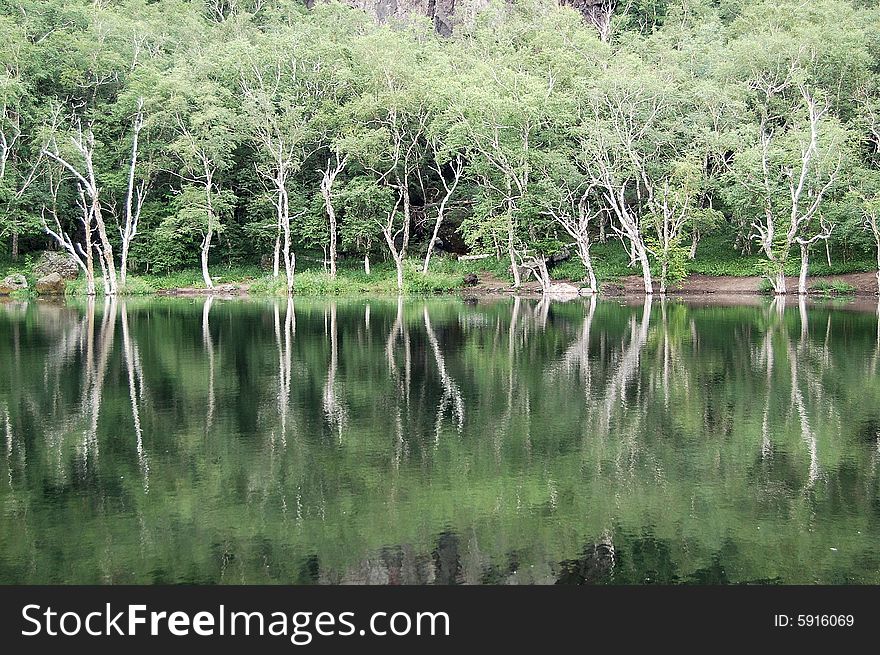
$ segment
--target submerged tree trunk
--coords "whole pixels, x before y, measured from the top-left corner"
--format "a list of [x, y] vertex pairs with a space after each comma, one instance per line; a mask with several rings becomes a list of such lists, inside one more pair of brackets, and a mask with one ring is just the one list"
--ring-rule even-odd
[[404, 280], [403, 271], [403, 257], [395, 257], [396, 271], [398, 292], [401, 293], [403, 292], [403, 284]]
[[287, 295], [292, 295], [294, 284], [295, 262], [295, 254], [292, 250], [289, 207], [289, 201], [287, 191], [282, 181], [279, 181], [279, 197], [278, 201], [279, 209], [279, 217], [283, 231], [283, 256], [285, 268]]

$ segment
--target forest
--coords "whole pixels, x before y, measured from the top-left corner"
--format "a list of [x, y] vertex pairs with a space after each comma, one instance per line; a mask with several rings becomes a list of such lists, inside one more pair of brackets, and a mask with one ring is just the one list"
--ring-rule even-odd
[[264, 0], [0, 0], [0, 274], [29, 275], [34, 258], [47, 249], [66, 253], [80, 273], [66, 288], [88, 295], [142, 293], [164, 274], [209, 289], [242, 273], [255, 281], [252, 288], [282, 295], [300, 293], [307, 284], [339, 290], [338, 279], [386, 279], [388, 291], [432, 291], [461, 285], [462, 271], [490, 270], [517, 289], [531, 276], [549, 293], [566, 277], [593, 294], [615, 276], [639, 275], [645, 294], [672, 292], [692, 271], [713, 275], [761, 275], [769, 292], [786, 294], [786, 275], [798, 275], [797, 292], [808, 293], [810, 274], [876, 271], [880, 289], [880, 11], [876, 0], [596, 0], [563, 7], [555, 0], [483, 0], [455, 3], [450, 27], [416, 11], [383, 18], [336, 1]]

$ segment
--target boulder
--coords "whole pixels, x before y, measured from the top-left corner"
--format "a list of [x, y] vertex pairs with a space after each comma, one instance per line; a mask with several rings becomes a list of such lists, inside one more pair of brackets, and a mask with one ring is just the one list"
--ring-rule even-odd
[[43, 295], [64, 295], [66, 283], [59, 273], [52, 273], [39, 279], [36, 283], [35, 287], [38, 294]]
[[579, 293], [579, 289], [571, 284], [563, 283], [553, 283], [545, 291], [545, 295], [560, 296], [577, 296]]
[[0, 283], [0, 295], [9, 295], [13, 292], [29, 288], [26, 278], [20, 274], [12, 274], [3, 279]]
[[33, 268], [34, 275], [38, 278], [42, 278], [48, 276], [53, 273], [57, 273], [63, 280], [73, 280], [77, 278], [79, 274], [79, 268], [75, 260], [68, 253], [53, 251], [42, 252]]
[[479, 283], [479, 279], [477, 275], [473, 273], [468, 273], [465, 277], [463, 282], [465, 286], [471, 287], [475, 286]]

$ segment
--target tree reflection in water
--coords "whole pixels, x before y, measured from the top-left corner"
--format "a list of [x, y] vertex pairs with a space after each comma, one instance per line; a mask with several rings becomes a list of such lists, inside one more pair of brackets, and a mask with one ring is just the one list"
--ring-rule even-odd
[[880, 308], [759, 301], [750, 306], [697, 305], [659, 298], [630, 305], [592, 298], [563, 303], [519, 298], [470, 304], [450, 299], [223, 301], [109, 299], [69, 305], [8, 303], [0, 306], [0, 429], [4, 445], [0, 497], [0, 582], [367, 582], [382, 583], [861, 582], [880, 583], [880, 483]]

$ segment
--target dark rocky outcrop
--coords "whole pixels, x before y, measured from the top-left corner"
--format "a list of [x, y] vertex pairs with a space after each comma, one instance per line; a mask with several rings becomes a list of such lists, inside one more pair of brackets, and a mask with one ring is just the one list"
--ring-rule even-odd
[[[472, 19], [475, 14], [488, 5], [488, 0], [345, 0], [349, 5], [363, 10], [381, 23], [404, 19], [410, 16], [426, 16], [431, 20], [437, 33], [448, 37], [456, 25]], [[608, 0], [559, 0], [560, 6], [569, 6], [580, 12], [587, 19], [591, 21], [598, 7], [608, 4]], [[315, 0], [307, 0], [307, 6], [313, 6]]]
[[38, 278], [42, 278], [56, 272], [63, 280], [73, 280], [77, 278], [79, 273], [79, 269], [74, 259], [66, 253], [54, 251], [44, 251], [40, 255], [33, 269], [34, 275]]

